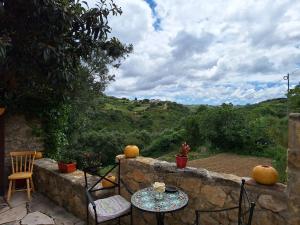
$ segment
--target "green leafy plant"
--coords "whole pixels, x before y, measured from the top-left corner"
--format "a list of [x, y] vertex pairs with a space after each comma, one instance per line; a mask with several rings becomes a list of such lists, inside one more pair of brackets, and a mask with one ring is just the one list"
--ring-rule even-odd
[[63, 151], [58, 153], [55, 158], [56, 160], [56, 161], [67, 164], [70, 163], [76, 163], [76, 156], [74, 151], [70, 149], [64, 149]]

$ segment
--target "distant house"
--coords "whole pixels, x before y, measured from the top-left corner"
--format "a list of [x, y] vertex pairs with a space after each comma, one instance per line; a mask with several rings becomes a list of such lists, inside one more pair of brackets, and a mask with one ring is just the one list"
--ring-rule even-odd
[[162, 100], [156, 99], [150, 99], [150, 103], [160, 103], [161, 101]]

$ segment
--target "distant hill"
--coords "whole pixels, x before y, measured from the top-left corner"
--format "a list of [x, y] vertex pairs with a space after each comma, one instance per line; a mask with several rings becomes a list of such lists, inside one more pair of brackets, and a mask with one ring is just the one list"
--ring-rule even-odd
[[141, 100], [131, 100], [124, 98], [119, 98], [107, 96], [102, 96], [100, 100], [97, 122], [99, 126], [108, 130], [112, 130], [125, 131], [127, 132], [135, 130], [139, 130], [143, 129], [149, 131], [161, 132], [166, 129], [171, 129], [177, 126], [182, 119], [190, 114], [191, 110], [183, 105], [168, 101], [152, 100], [147, 99]]
[[243, 109], [251, 111], [255, 113], [255, 112], [261, 115], [268, 115], [275, 116], [281, 118], [287, 116], [287, 99], [285, 98], [278, 98], [276, 99], [272, 99], [260, 102], [260, 103], [253, 104], [249, 105], [251, 104], [242, 107]]
[[[131, 100], [124, 98], [118, 98], [104, 95], [99, 98], [99, 104], [97, 108], [96, 118], [94, 118], [94, 127], [98, 130], [104, 129], [109, 131], [130, 132], [137, 130], [145, 130], [151, 132], [161, 132], [166, 129], [173, 129], [179, 126], [182, 120], [188, 116], [195, 114], [202, 107], [208, 107], [213, 108], [217, 106], [199, 105], [183, 105], [175, 102], [146, 99], [140, 100]], [[278, 99], [273, 99], [254, 104], [251, 104], [243, 106], [235, 106], [250, 113], [264, 116], [267, 115], [275, 116], [281, 118], [285, 117], [287, 114], [287, 100], [283, 98]]]

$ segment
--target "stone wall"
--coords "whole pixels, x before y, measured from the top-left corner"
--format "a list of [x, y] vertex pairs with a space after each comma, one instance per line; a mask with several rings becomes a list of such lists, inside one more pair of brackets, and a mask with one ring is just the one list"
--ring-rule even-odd
[[5, 151], [7, 156], [10, 151], [21, 150], [39, 150], [39, 151], [44, 149], [43, 145], [43, 141], [41, 137], [36, 137], [33, 133], [33, 127], [39, 128], [41, 127], [41, 123], [39, 121], [35, 120], [26, 120], [24, 116], [22, 115], [7, 115], [5, 118]]
[[[11, 115], [7, 114], [4, 119], [5, 125], [5, 178], [9, 175], [11, 171], [11, 163], [9, 155], [9, 152], [14, 151], [34, 150], [43, 151], [44, 147], [43, 139], [34, 135], [33, 132], [34, 127], [38, 128], [42, 127], [40, 121], [34, 120], [26, 120], [23, 115]], [[5, 181], [7, 185], [7, 180], [5, 180]]]
[[[224, 207], [231, 207], [237, 205], [239, 193], [241, 178], [233, 175], [223, 174], [208, 171], [204, 169], [189, 168], [181, 169], [177, 169], [175, 163], [170, 163], [149, 158], [139, 157], [135, 159], [121, 159], [122, 170], [121, 175], [128, 189], [135, 191], [148, 186], [157, 181], [161, 181], [169, 185], [177, 186], [188, 194], [189, 198], [189, 204], [185, 209], [172, 214], [166, 214], [166, 224], [171, 225], [191, 225], [195, 220], [195, 209], [216, 209]], [[287, 196], [285, 192], [286, 187], [282, 183], [271, 187], [260, 185], [248, 179], [246, 187], [249, 191], [251, 197], [256, 203], [253, 225], [282, 225], [287, 224], [288, 219]], [[218, 224], [236, 224], [237, 218], [237, 211], [233, 211], [228, 213], [206, 214], [203, 218], [203, 224], [209, 225]], [[138, 218], [139, 225], [148, 224], [155, 224], [155, 219], [153, 215], [135, 210], [135, 214], [134, 218]], [[130, 197], [128, 193], [125, 196], [129, 199]], [[122, 192], [126, 192], [125, 187]]]
[[288, 203], [290, 214], [290, 224], [296, 225], [300, 225], [300, 113], [290, 114], [289, 125], [289, 138], [288, 161], [288, 166], [287, 171], [288, 175], [287, 192], [289, 200], [289, 205]]
[[[189, 168], [181, 169], [177, 169], [175, 164], [144, 157], [139, 157], [135, 159], [121, 159], [121, 176], [125, 186], [122, 185], [121, 194], [130, 201], [131, 196], [128, 191], [129, 190], [134, 192], [142, 188], [149, 186], [156, 181], [162, 181], [169, 185], [177, 186], [188, 194], [189, 198], [189, 205], [184, 209], [172, 214], [166, 214], [166, 225], [188, 225], [193, 224], [195, 217], [194, 209], [215, 209], [237, 205], [241, 178], [233, 175], [210, 172], [204, 169]], [[82, 171], [78, 170], [74, 173], [66, 174], [59, 173], [57, 164], [54, 160], [46, 159], [41, 159], [35, 161], [34, 172], [34, 182], [37, 190], [45, 195], [81, 219], [86, 219], [86, 201], [84, 193], [84, 175]], [[253, 225], [285, 225], [292, 219], [288, 204], [288, 197], [286, 193], [286, 185], [280, 184], [270, 187], [257, 184], [248, 179], [246, 187], [249, 192], [251, 197], [256, 203]], [[237, 211], [233, 211], [228, 213], [222, 213], [206, 215], [202, 218], [203, 224], [212, 225], [221, 223], [231, 225], [236, 224], [236, 217]], [[153, 214], [147, 213], [134, 209], [134, 217], [135, 225], [141, 225], [156, 224], [156, 219]], [[115, 194], [114, 190], [106, 190], [97, 192], [95, 198], [102, 198]], [[89, 176], [89, 183], [94, 182], [99, 177]], [[128, 224], [128, 218], [121, 223]], [[298, 223], [289, 223], [295, 225]]]
[[[86, 209], [85, 186], [84, 174], [82, 171], [78, 170], [72, 173], [66, 174], [60, 173], [58, 170], [57, 162], [53, 160], [44, 158], [35, 161], [34, 170], [34, 175], [33, 179], [37, 191], [47, 196], [57, 204], [63, 207], [76, 216], [84, 220], [86, 219]], [[111, 189], [96, 192], [94, 198], [103, 198], [109, 196], [113, 194], [115, 190]], [[88, 176], [89, 184], [96, 182], [99, 177], [92, 176]]]
[[5, 156], [5, 163], [6, 173], [10, 172], [11, 163], [10, 161], [9, 152], [14, 151], [23, 151], [30, 150], [43, 151], [44, 145], [42, 138], [36, 137], [33, 133], [33, 127], [40, 128], [41, 125], [39, 121], [35, 120], [26, 120], [24, 116], [20, 115], [12, 115], [14, 116], [7, 115], [5, 118]]

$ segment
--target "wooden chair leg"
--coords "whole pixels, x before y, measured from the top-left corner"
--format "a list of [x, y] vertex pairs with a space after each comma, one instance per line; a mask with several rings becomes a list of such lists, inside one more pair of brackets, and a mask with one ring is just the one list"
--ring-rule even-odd
[[31, 188], [32, 192], [36, 191], [35, 190], [34, 185], [32, 178], [30, 178]]
[[30, 180], [28, 177], [26, 180], [27, 186], [27, 190], [28, 200], [30, 201], [31, 200], [30, 187]]
[[14, 179], [12, 182], [12, 191], [11, 191], [13, 195], [16, 190], [16, 184], [15, 186], [16, 182]]
[[11, 179], [9, 182], [9, 186], [7, 198], [7, 201], [9, 201], [11, 197], [12, 181]]

